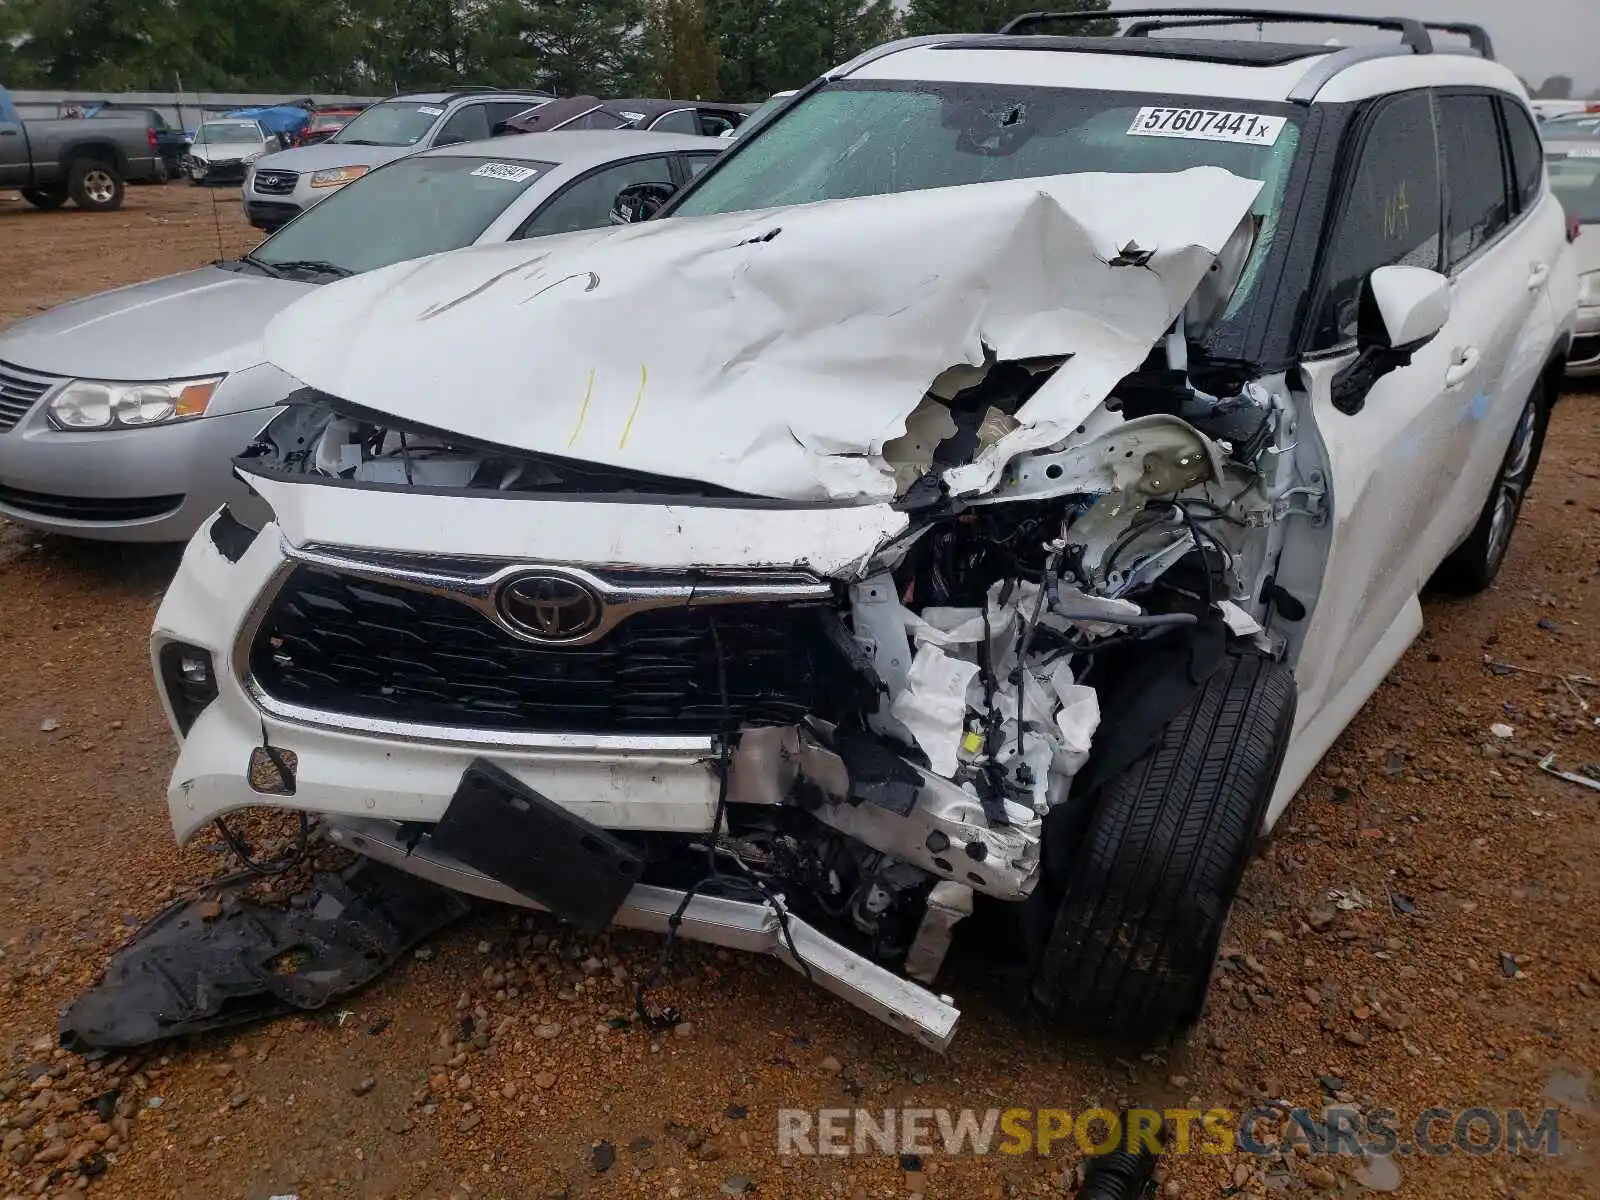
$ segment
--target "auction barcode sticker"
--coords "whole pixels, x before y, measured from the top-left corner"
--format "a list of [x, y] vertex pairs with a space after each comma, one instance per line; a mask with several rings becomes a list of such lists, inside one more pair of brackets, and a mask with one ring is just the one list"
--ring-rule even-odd
[[1238, 143], [1267, 147], [1274, 146], [1287, 122], [1286, 117], [1226, 111], [1167, 107], [1144, 107], [1139, 110], [1128, 130], [1129, 136], [1147, 136]]
[[537, 175], [537, 170], [528, 167], [496, 162], [487, 162], [473, 170], [470, 175], [492, 178], [515, 183], [523, 183]]

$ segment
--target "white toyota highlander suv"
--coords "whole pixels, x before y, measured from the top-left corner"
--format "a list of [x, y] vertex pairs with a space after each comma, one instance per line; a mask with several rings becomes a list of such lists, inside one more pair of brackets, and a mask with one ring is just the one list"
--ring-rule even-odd
[[[335, 842], [467, 893], [550, 910], [586, 930], [616, 924], [769, 952], [929, 1045], [947, 1044], [959, 1014], [934, 982], [976, 962], [1062, 1027], [1158, 1038], [1194, 1021], [1250, 849], [1422, 628], [1422, 588], [1485, 589], [1500, 569], [1565, 371], [1578, 296], [1568, 232], [1524, 91], [1479, 29], [1353, 19], [1399, 39], [1347, 47], [1255, 40], [1271, 14], [1212, 14], [1199, 23], [1248, 27], [1249, 41], [1192, 37], [1193, 12], [1145, 12], [1118, 37], [1071, 37], [1051, 15], [1022, 17], [1001, 34], [925, 37], [879, 47], [816, 81], [642, 223], [436, 256], [326, 286], [283, 313], [267, 332], [268, 358], [302, 384], [236, 467], [276, 515], [259, 529], [224, 509], [195, 537], [157, 617], [151, 657], [181, 750], [168, 797], [179, 840], [250, 805], [318, 815]], [[618, 196], [618, 220], [659, 208], [665, 188]]]

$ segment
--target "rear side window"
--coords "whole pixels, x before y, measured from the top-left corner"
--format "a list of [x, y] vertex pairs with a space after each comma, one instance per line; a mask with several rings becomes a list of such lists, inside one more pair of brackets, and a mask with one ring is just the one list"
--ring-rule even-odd
[[1508, 132], [1519, 211], [1527, 211], [1536, 205], [1542, 191], [1544, 172], [1544, 153], [1542, 141], [1531, 117], [1521, 105], [1509, 100], [1501, 100], [1500, 104]]
[[454, 143], [484, 140], [490, 137], [490, 127], [485, 104], [471, 104], [463, 107], [450, 117], [435, 139], [435, 145], [446, 145]]
[[692, 109], [681, 109], [662, 115], [650, 127], [651, 131], [692, 135], [697, 135], [701, 132], [698, 114]]
[[1438, 270], [1440, 266], [1441, 194], [1438, 153], [1431, 102], [1426, 92], [1413, 92], [1387, 102], [1375, 111], [1346, 176], [1345, 196], [1325, 247], [1324, 287], [1314, 327], [1314, 347], [1327, 348], [1352, 340], [1355, 336], [1362, 283], [1378, 267], [1406, 265]]
[[1505, 165], [1494, 99], [1485, 95], [1446, 95], [1439, 98], [1439, 127], [1446, 177], [1448, 245], [1447, 267], [1454, 269], [1507, 228], [1511, 217]]

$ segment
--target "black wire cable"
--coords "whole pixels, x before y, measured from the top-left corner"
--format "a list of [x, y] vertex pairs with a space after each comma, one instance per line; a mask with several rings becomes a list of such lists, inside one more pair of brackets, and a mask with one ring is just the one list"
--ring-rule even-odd
[[[213, 823], [223, 840], [242, 863], [249, 874], [268, 877], [284, 874], [298, 865], [304, 858], [308, 848], [309, 832], [309, 817], [303, 810], [298, 813], [299, 825], [294, 844], [286, 854], [279, 859], [264, 863], [258, 863], [252, 858], [248, 847], [240, 837], [229, 828], [224, 817], [216, 817]], [[216, 886], [216, 881], [208, 881], [207, 886]]]
[[[309, 815], [302, 809], [298, 813], [299, 825], [294, 843], [288, 852], [278, 859], [261, 864], [254, 860], [245, 842], [228, 826], [224, 817], [218, 816], [213, 823], [226, 845], [240, 860], [247, 874], [258, 876], [274, 876], [284, 874], [302, 862], [308, 850], [310, 822]], [[261, 749], [292, 793], [294, 772], [280, 751], [271, 743], [263, 720]]]
[[[714, 616], [710, 624], [724, 734], [717, 762], [718, 791], [709, 838], [706, 847], [707, 873], [687, 888], [675, 911], [669, 916], [667, 933], [656, 963], [636, 989], [635, 1010], [641, 1022], [654, 1031], [660, 1032], [677, 1024], [680, 1014], [670, 1006], [657, 1014], [651, 1013], [646, 1003], [647, 995], [659, 982], [671, 960], [685, 913], [696, 895], [709, 884], [722, 883], [734, 878], [721, 871], [717, 859], [720, 836], [725, 819], [731, 765], [733, 722], [726, 675], [726, 660]], [[750, 885], [775, 910], [782, 936], [794, 961], [808, 981], [813, 981], [810, 965], [800, 954], [793, 938], [788, 910], [770, 888], [735, 852], [730, 852], [745, 878], [737, 881]]]

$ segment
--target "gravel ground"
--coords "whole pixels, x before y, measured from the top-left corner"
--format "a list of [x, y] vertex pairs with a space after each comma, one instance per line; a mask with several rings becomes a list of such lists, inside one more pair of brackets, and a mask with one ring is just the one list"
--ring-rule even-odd
[[[1595, 1070], [1600, 1067], [1600, 842], [1596, 795], [1536, 770], [1547, 749], [1572, 769], [1600, 761], [1600, 694], [1533, 673], [1497, 673], [1485, 660], [1600, 677], [1600, 611], [1594, 600], [1600, 544], [1600, 392], [1561, 405], [1504, 575], [1490, 594], [1469, 602], [1427, 601], [1427, 631], [1328, 756], [1248, 873], [1203, 1025], [1171, 1054], [1136, 1056], [1059, 1040], [968, 991], [963, 1032], [944, 1059], [916, 1048], [770, 962], [688, 947], [659, 994], [682, 1009], [685, 1025], [663, 1037], [611, 1024], [630, 1010], [632, 979], [654, 961], [659, 943], [636, 935], [581, 941], [541, 920], [498, 911], [470, 918], [341, 1009], [175, 1045], [158, 1055], [87, 1062], [53, 1047], [56, 1017], [138, 924], [229, 865], [207, 838], [181, 853], [172, 845], [162, 797], [173, 754], [150, 685], [144, 638], [177, 552], [77, 544], [0, 526], [0, 1139], [0, 1196], [245, 1197], [717, 1197], [1053, 1196], [1071, 1187], [1075, 1154], [928, 1158], [917, 1173], [890, 1156], [824, 1161], [776, 1153], [779, 1107], [1086, 1107], [1129, 1099], [1241, 1110], [1266, 1097], [1319, 1109], [1332, 1099], [1396, 1110], [1403, 1129], [1427, 1107], [1561, 1108], [1561, 1155], [1460, 1154], [1381, 1161], [1193, 1155], [1167, 1161], [1163, 1196], [1359, 1196], [1374, 1188], [1443, 1199], [1600, 1196]], [[174, 187], [132, 189], [120, 214], [37, 213], [0, 195], [1, 324], [77, 295], [202, 263], [252, 244], [234, 193]]]

